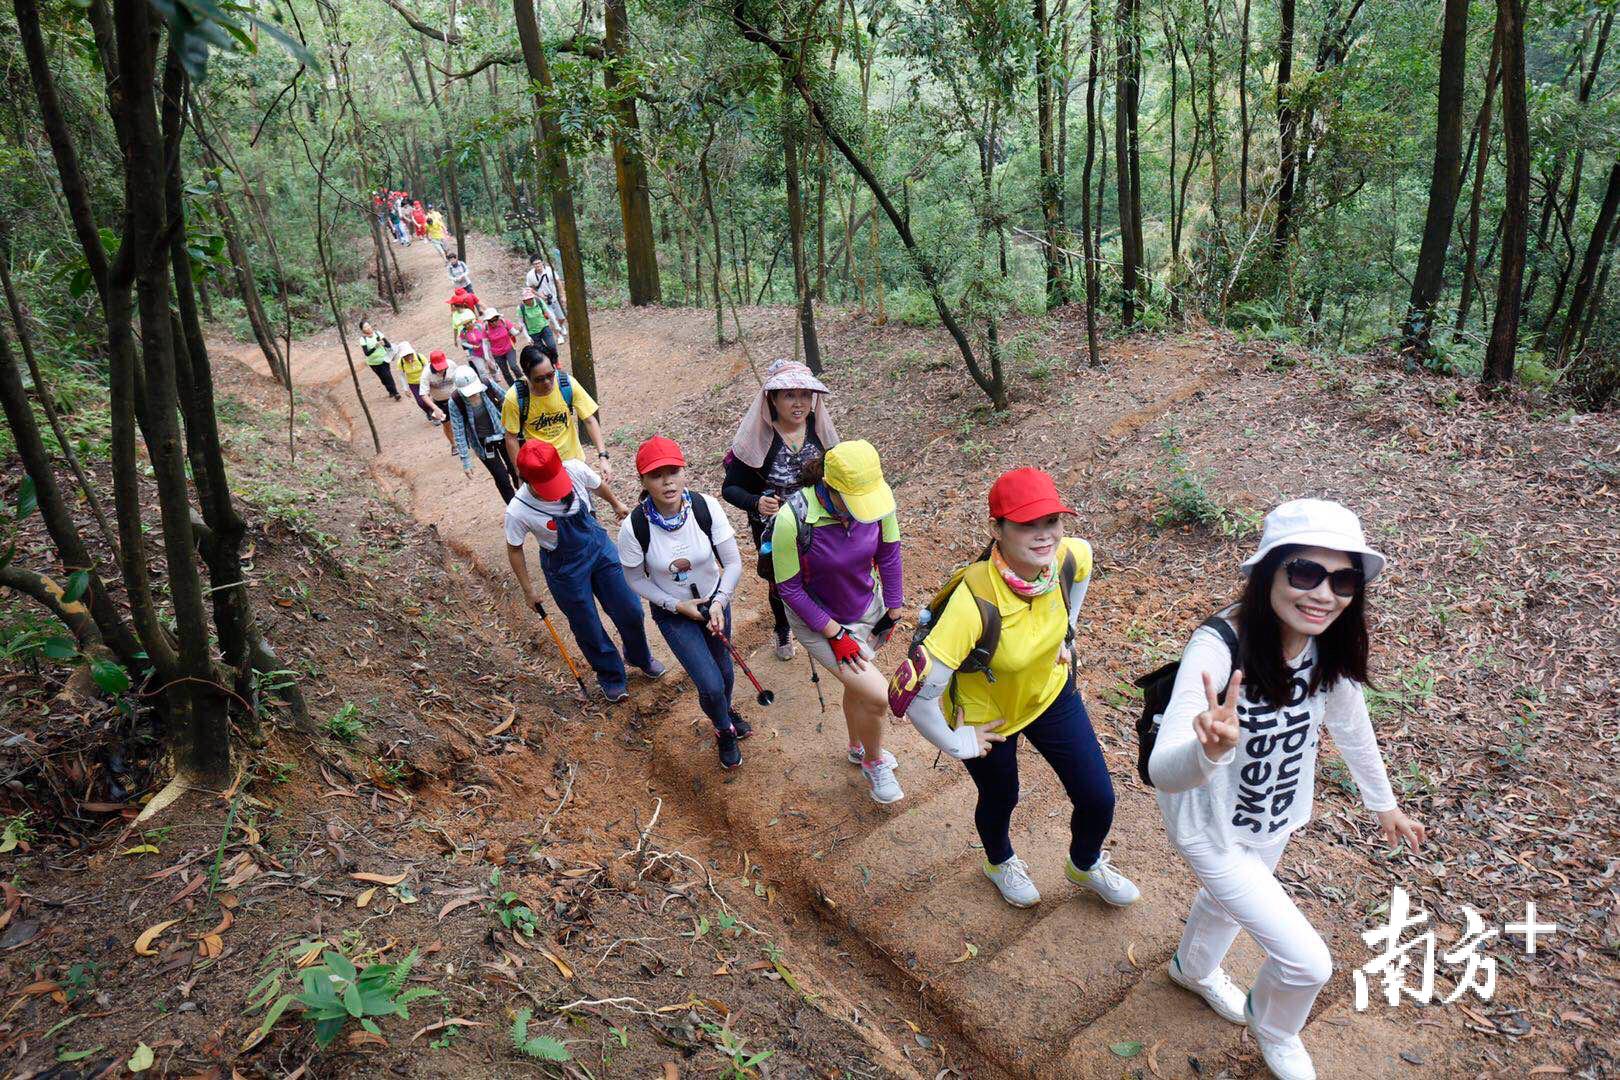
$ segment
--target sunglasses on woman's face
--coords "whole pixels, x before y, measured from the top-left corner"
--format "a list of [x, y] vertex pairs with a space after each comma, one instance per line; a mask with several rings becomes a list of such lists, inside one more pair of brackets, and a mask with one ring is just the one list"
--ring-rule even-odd
[[1328, 581], [1331, 591], [1339, 597], [1350, 598], [1355, 596], [1364, 583], [1365, 576], [1362, 570], [1351, 567], [1330, 571], [1319, 563], [1308, 559], [1296, 558], [1287, 562], [1284, 567], [1288, 583], [1292, 588], [1304, 592], [1314, 591], [1324, 580]]

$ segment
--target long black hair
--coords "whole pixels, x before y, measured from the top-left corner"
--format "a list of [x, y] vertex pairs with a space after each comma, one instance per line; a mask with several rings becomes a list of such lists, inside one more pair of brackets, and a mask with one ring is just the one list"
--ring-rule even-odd
[[[1302, 549], [1296, 545], [1282, 545], [1272, 551], [1253, 569], [1238, 602], [1236, 616], [1240, 629], [1239, 660], [1250, 699], [1280, 705], [1292, 700], [1290, 689], [1293, 676], [1283, 655], [1282, 637], [1283, 625], [1271, 602], [1273, 580], [1286, 561]], [[1350, 678], [1364, 685], [1370, 685], [1368, 670], [1369, 640], [1366, 616], [1365, 585], [1338, 616], [1317, 638], [1317, 659], [1309, 675], [1307, 693], [1332, 689], [1341, 678]], [[1360, 554], [1348, 553], [1354, 567], [1364, 569]]]

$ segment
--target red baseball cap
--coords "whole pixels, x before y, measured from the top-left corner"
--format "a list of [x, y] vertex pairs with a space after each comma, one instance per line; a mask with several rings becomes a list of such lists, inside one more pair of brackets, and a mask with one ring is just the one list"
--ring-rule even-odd
[[645, 441], [638, 449], [635, 461], [638, 475], [643, 475], [665, 466], [674, 466], [685, 467], [687, 463], [680, 447], [675, 441], [666, 437], [656, 436]]
[[551, 501], [561, 501], [572, 489], [572, 481], [555, 447], [542, 439], [529, 439], [518, 452], [516, 467], [520, 477], [539, 498]]
[[1022, 523], [1027, 523], [1054, 514], [1077, 513], [1062, 501], [1053, 478], [1042, 470], [1030, 466], [1006, 472], [996, 480], [989, 491], [989, 508], [992, 517]]
[[435, 371], [443, 371], [447, 369], [448, 365], [446, 354], [441, 350], [433, 350], [430, 355], [430, 366]]

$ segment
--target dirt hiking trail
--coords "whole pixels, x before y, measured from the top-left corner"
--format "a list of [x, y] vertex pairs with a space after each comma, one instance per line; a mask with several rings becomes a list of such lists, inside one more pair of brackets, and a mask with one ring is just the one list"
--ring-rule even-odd
[[[1142, 900], [1118, 911], [1064, 881], [1068, 804], [1054, 776], [1034, 753], [1022, 757], [1023, 796], [1013, 822], [1015, 847], [1029, 864], [1044, 900], [1032, 910], [1012, 910], [983, 878], [972, 819], [973, 785], [956, 762], [945, 761], [904, 723], [890, 728], [906, 799], [890, 808], [871, 803], [857, 769], [845, 762], [837, 682], [823, 677], [824, 713], [807, 676], [803, 652], [792, 665], [775, 661], [759, 621], [762, 589], [747, 573], [734, 614], [753, 669], [778, 696], [774, 707], [759, 709], [739, 672], [737, 702], [757, 727], [740, 771], [722, 774], [694, 695], [632, 684], [632, 703], [616, 711], [651, 744], [666, 815], [731, 841], [765, 872], [776, 907], [803, 915], [826, 970], [840, 974], [850, 995], [915, 996], [934, 1017], [969, 1075], [1065, 1077], [1265, 1075], [1249, 1037], [1168, 981], [1165, 971], [1195, 887], [1192, 876], [1168, 845], [1154, 799], [1133, 777], [1134, 748], [1098, 724], [1118, 792], [1118, 810], [1109, 843], [1114, 862], [1142, 888]], [[756, 385], [741, 347], [715, 348], [712, 311], [656, 309], [593, 311], [596, 363], [617, 491], [630, 496], [634, 442], [658, 429], [687, 444], [694, 487], [717, 494], [728, 428], [708, 418], [728, 409], [733, 420]], [[445, 439], [410, 400], [390, 402], [355, 350], [354, 361], [384, 449], [374, 456], [335, 330], [294, 343], [291, 369], [300, 392], [389, 495], [498, 582], [506, 578], [501, 500], [482, 468], [466, 479]], [[883, 432], [843, 428], [844, 437], [870, 437], [881, 449], [902, 508], [909, 607], [976, 548], [983, 488], [942, 463], [979, 435], [929, 413], [901, 381], [891, 387], [893, 417], [924, 437], [913, 454], [890, 456]], [[1194, 342], [1128, 357], [1071, 407], [1062, 441], [1030, 447], [1029, 462], [1047, 467], [1070, 489], [1092, 468], [1221, 376]], [[1323, 1078], [1447, 1075], [1456, 1022], [1351, 1009], [1349, 975], [1339, 970], [1303, 1036]], [[415, 285], [397, 317], [382, 306], [374, 321], [391, 340], [460, 355], [450, 344], [446, 280], [436, 251], [421, 243], [397, 253]], [[480, 298], [513, 315], [523, 264], [488, 238], [473, 237], [467, 259]], [[1342, 847], [1285, 858], [1285, 880], [1353, 877], [1357, 854]], [[756, 362], [791, 347], [784, 315], [744, 312]], [[1349, 908], [1337, 920], [1330, 901], [1309, 911], [1341, 962], [1360, 920]], [[1101, 578], [1088, 597], [1087, 609], [1132, 605], [1128, 574]], [[1252, 980], [1261, 956], [1242, 935], [1226, 967], [1241, 985]], [[250, 345], [220, 343], [217, 348], [261, 372], [264, 363]], [[1082, 659], [1082, 688], [1089, 706], [1108, 689]], [[862, 326], [829, 312], [832, 342]], [[899, 653], [892, 643], [880, 662], [891, 667]], [[838, 389], [837, 361], [826, 377]]]

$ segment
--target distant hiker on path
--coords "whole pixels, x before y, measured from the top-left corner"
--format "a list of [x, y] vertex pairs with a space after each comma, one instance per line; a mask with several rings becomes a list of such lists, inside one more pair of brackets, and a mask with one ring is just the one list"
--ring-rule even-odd
[[486, 384], [472, 366], [462, 365], [454, 370], [453, 379], [456, 392], [449, 403], [449, 416], [455, 449], [461, 460], [464, 475], [471, 479], [472, 473], [469, 449], [491, 475], [504, 503], [510, 502], [514, 495], [515, 477], [505, 451], [504, 432], [500, 420], [500, 401], [498, 392]]
[[392, 347], [393, 358], [399, 365], [407, 387], [430, 423], [437, 425], [445, 419], [429, 399], [424, 397], [422, 390], [428, 360], [417, 353], [409, 342], [401, 342]]
[[442, 350], [432, 350], [428, 365], [423, 374], [423, 386], [440, 416], [441, 429], [447, 441], [453, 448], [454, 442], [449, 415], [450, 411], [450, 400], [455, 391], [452, 366]]
[[777, 657], [785, 661], [793, 659], [794, 649], [786, 608], [776, 586], [767, 533], [785, 499], [805, 485], [802, 475], [806, 463], [819, 459], [828, 447], [838, 444], [838, 436], [826, 403], [828, 389], [805, 365], [782, 358], [769, 365], [762, 387], [738, 428], [726, 458], [722, 494], [726, 501], [745, 511], [758, 555], [757, 572], [766, 582], [774, 624]]
[[[602, 481], [581, 459], [562, 460], [551, 443], [533, 438], [520, 450], [516, 463], [523, 485], [508, 504], [504, 522], [509, 564], [531, 607], [542, 600], [531, 580], [522, 551], [527, 536], [534, 535], [540, 547], [540, 565], [553, 598], [565, 616], [578, 645], [609, 702], [622, 702], [628, 698], [625, 659], [652, 679], [661, 678], [667, 669], [650, 654], [640, 601], [627, 584], [618, 553], [591, 510], [591, 493]], [[625, 650], [623, 658], [609, 637], [597, 612], [598, 602], [616, 627]]]
[[[1284, 1080], [1314, 1080], [1315, 1069], [1299, 1035], [1333, 966], [1328, 948], [1273, 873], [1291, 833], [1311, 818], [1318, 748], [1324, 725], [1387, 843], [1422, 847], [1427, 830], [1398, 809], [1365, 702], [1369, 650], [1366, 587], [1387, 565], [1385, 557], [1367, 544], [1357, 515], [1334, 501], [1303, 499], [1280, 504], [1266, 516], [1259, 548], [1241, 567], [1248, 579], [1238, 603], [1218, 613], [1225, 631], [1206, 624], [1191, 634], [1148, 763], [1170, 840], [1203, 885], [1191, 906], [1179, 947], [1170, 961], [1170, 977], [1232, 1023], [1247, 1023], [1272, 1074]], [[1247, 930], [1267, 955], [1247, 996], [1220, 968], [1239, 929]]]
[[536, 439], [553, 445], [563, 460], [583, 460], [584, 454], [579, 436], [582, 429], [594, 448], [601, 479], [592, 486], [621, 518], [630, 510], [608, 485], [611, 478], [610, 458], [597, 417], [598, 406], [589, 393], [558, 368], [555, 360], [532, 343], [521, 351], [519, 359], [525, 376], [506, 391], [501, 410], [509, 458], [515, 461], [523, 443]]
[[1106, 764], [1074, 678], [1076, 647], [1074, 632], [1094, 562], [1088, 542], [1065, 536], [1064, 516], [1075, 513], [1062, 501], [1052, 477], [1039, 469], [1022, 468], [1000, 476], [989, 491], [989, 529], [993, 540], [982, 557], [956, 574], [927, 610], [911, 653], [891, 687], [916, 692], [905, 713], [928, 741], [963, 762], [979, 793], [973, 819], [985, 853], [982, 870], [1012, 906], [1031, 907], [1041, 900], [1026, 863], [1013, 852], [1009, 825], [1020, 794], [1018, 743], [1021, 736], [1053, 767], [1071, 803], [1069, 856], [1065, 864], [1065, 877], [1116, 906], [1127, 906], [1140, 897], [1137, 887], [1113, 867], [1102, 846], [1114, 817], [1115, 794]]
[[791, 631], [813, 658], [837, 677], [844, 687], [842, 704], [848, 730], [847, 759], [861, 766], [873, 800], [887, 805], [905, 796], [894, 776], [896, 758], [883, 747], [886, 719], [886, 681], [873, 659], [898, 619], [904, 603], [900, 534], [894, 497], [882, 474], [879, 456], [868, 441], [843, 442], [802, 467], [803, 490], [793, 494], [775, 516], [771, 537], [774, 577], [787, 608]]
[[455, 252], [450, 252], [446, 257], [446, 268], [448, 277], [451, 283], [455, 288], [473, 292], [473, 287], [470, 278], [470, 273], [466, 264]]
[[556, 361], [558, 357], [559, 327], [554, 326], [553, 317], [548, 306], [542, 302], [533, 288], [524, 286], [517, 311], [526, 337]]
[[403, 398], [397, 390], [390, 365], [391, 346], [387, 338], [377, 331], [367, 319], [362, 319], [359, 325], [360, 337], [359, 341], [361, 350], [366, 363], [382, 384], [392, 400], [399, 401]]
[[751, 726], [732, 706], [734, 670], [727, 642], [731, 632], [730, 600], [741, 578], [742, 565], [733, 530], [718, 499], [686, 489], [686, 460], [678, 443], [659, 436], [645, 441], [636, 453], [636, 468], [646, 495], [622, 523], [617, 537], [619, 559], [632, 589], [649, 604], [653, 621], [696, 687], [700, 705], [715, 729], [721, 767], [731, 770], [742, 763], [738, 741], [752, 734]]
[[512, 385], [519, 377], [515, 372], [517, 365], [517, 351], [514, 336], [516, 327], [496, 309], [488, 306], [481, 309], [478, 337], [485, 357], [498, 367], [506, 385]]
[[524, 279], [525, 287], [532, 289], [551, 313], [558, 335], [559, 343], [566, 338], [566, 315], [560, 299], [560, 283], [551, 266], [541, 254], [531, 254], [531, 266]]
[[428, 240], [438, 251], [441, 256], [447, 255], [447, 249], [445, 243], [447, 232], [443, 216], [438, 209], [430, 205], [427, 210], [425, 217], [426, 221], [426, 235]]

